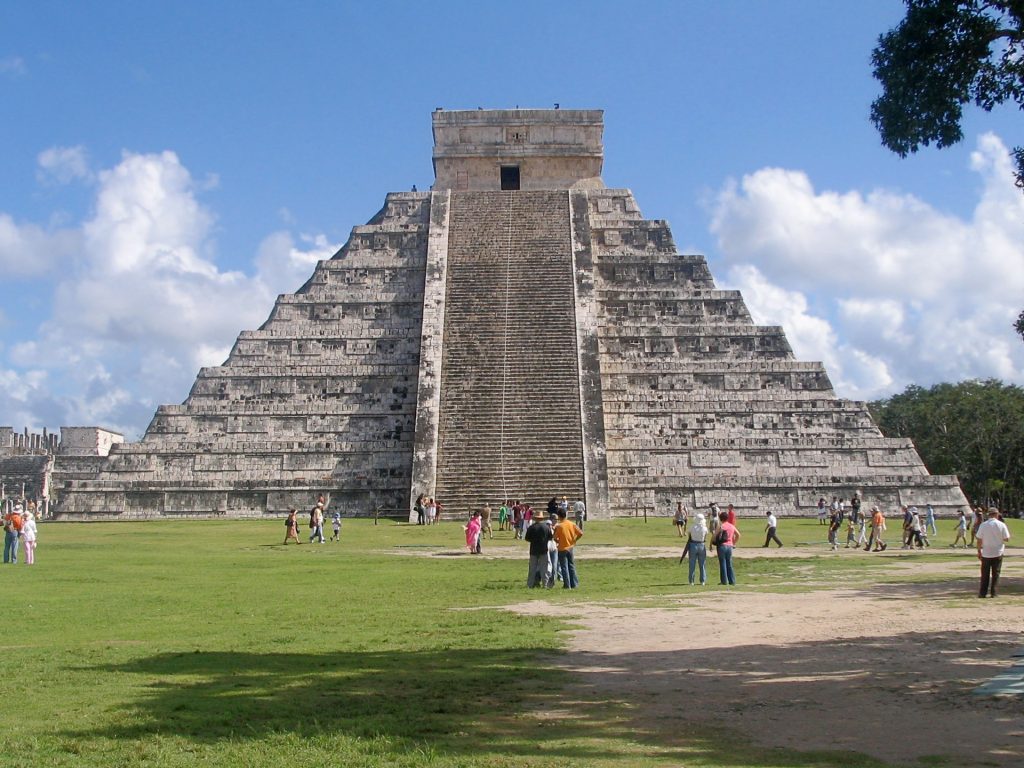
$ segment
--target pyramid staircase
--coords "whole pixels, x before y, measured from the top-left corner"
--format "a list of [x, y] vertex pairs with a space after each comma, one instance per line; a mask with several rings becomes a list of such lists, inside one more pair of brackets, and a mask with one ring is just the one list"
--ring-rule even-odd
[[568, 196], [566, 191], [452, 193], [448, 245], [440, 419], [436, 494], [449, 514], [462, 515], [487, 502], [493, 505], [507, 498], [518, 498], [541, 507], [551, 496], [583, 497], [583, 455]]

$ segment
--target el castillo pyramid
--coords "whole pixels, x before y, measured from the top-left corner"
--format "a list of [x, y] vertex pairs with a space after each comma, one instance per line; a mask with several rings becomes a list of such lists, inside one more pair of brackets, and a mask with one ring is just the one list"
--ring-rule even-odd
[[741, 514], [811, 514], [819, 497], [848, 496], [860, 489], [867, 504], [931, 503], [940, 511], [966, 504], [955, 477], [929, 475], [910, 440], [883, 438], [863, 404], [837, 398], [822, 364], [795, 360], [782, 328], [754, 324], [739, 292], [717, 289], [704, 257], [678, 253], [666, 221], [644, 219], [630, 190], [604, 187], [601, 110], [436, 110], [433, 115], [435, 182], [430, 192], [389, 193], [382, 208], [294, 293], [280, 296], [262, 327], [241, 332], [224, 364], [201, 370], [184, 404], [159, 406], [141, 442], [116, 445], [108, 457], [64, 458], [53, 471], [60, 515], [135, 517], [190, 514], [260, 515], [307, 507], [322, 492], [345, 514], [406, 514], [418, 493], [436, 496], [457, 517], [486, 502], [518, 497], [540, 506], [553, 495], [585, 498], [592, 517], [670, 513], [678, 500], [693, 508], [732, 501]]

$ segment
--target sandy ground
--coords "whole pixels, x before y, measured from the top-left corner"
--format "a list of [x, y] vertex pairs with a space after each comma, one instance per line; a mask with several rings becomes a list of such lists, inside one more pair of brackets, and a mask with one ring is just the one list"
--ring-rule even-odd
[[[634, 727], [662, 744], [681, 744], [702, 725], [737, 726], [759, 746], [811, 751], [830, 750], [861, 752], [898, 765], [915, 764], [920, 757], [946, 755], [942, 765], [1024, 766], [1024, 697], [979, 696], [972, 691], [980, 684], [1009, 669], [1024, 646], [1024, 558], [1019, 549], [1005, 560], [1003, 594], [996, 600], [976, 598], [977, 567], [969, 557], [960, 563], [901, 560], [892, 565], [913, 574], [949, 573], [950, 579], [941, 583], [880, 585], [860, 589], [834, 588], [805, 593], [778, 594], [681, 587], [684, 592], [669, 608], [661, 598], [655, 607], [580, 602], [556, 606], [559, 616], [576, 611], [569, 643], [581, 696], [626, 703], [635, 714]], [[822, 554], [821, 550], [738, 550], [737, 575], [741, 581], [744, 557]], [[514, 607], [524, 615], [557, 612], [555, 607], [540, 598]], [[717, 582], [717, 562], [709, 557], [710, 575]], [[598, 554], [588, 548], [586, 559]]]

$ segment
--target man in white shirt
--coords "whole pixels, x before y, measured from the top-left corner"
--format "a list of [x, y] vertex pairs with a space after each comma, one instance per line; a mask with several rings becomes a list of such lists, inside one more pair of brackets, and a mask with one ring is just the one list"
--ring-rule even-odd
[[777, 522], [776, 516], [770, 511], [766, 512], [767, 517], [766, 532], [766, 539], [763, 548], [767, 548], [770, 541], [773, 541], [780, 547], [784, 546], [776, 534]]
[[1008, 528], [999, 518], [998, 510], [994, 506], [988, 510], [988, 519], [978, 527], [976, 535], [978, 557], [981, 562], [981, 579], [979, 597], [984, 599], [987, 595], [995, 598], [1006, 541], [1011, 537]]

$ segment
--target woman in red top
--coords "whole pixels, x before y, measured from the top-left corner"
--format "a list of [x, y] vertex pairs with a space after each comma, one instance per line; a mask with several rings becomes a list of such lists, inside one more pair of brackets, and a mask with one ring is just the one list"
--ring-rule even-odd
[[725, 585], [735, 585], [735, 575], [732, 562], [733, 551], [740, 538], [740, 534], [734, 524], [729, 521], [728, 512], [721, 512], [719, 518], [721, 523], [717, 547], [720, 575], [720, 584]]

